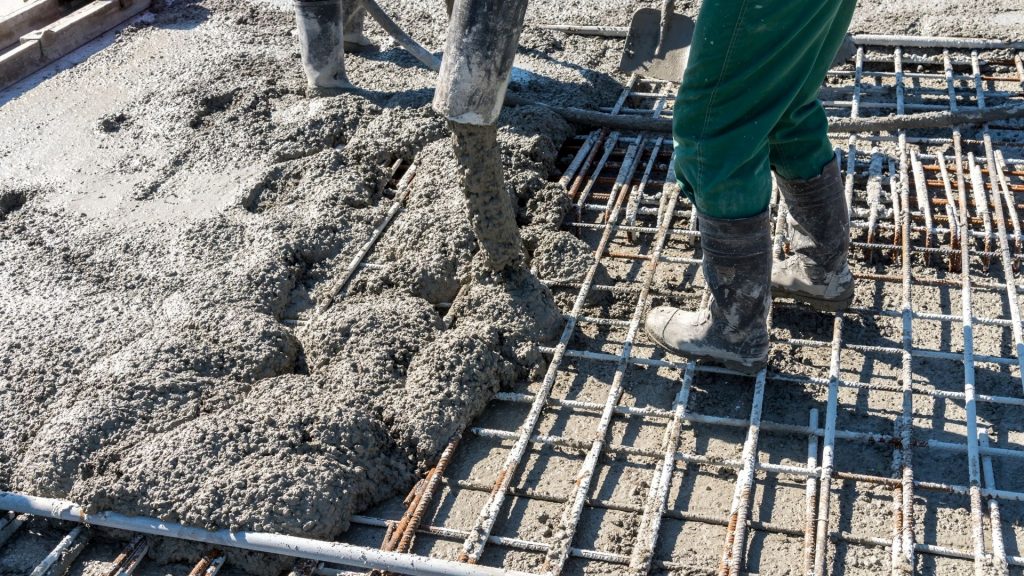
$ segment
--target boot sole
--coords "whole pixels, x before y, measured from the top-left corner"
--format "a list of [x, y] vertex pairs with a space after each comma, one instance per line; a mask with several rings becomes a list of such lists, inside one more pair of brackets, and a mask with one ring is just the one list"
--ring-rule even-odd
[[741, 373], [746, 376], [755, 376], [762, 370], [766, 368], [768, 363], [767, 356], [762, 360], [756, 360], [746, 363], [735, 360], [720, 357], [697, 353], [691, 353], [680, 350], [667, 344], [660, 339], [650, 334], [648, 334], [660, 347], [673, 352], [690, 360], [705, 362], [712, 362], [721, 365], [730, 370]]
[[833, 313], [837, 313], [848, 309], [852, 303], [854, 296], [852, 292], [848, 295], [844, 295], [839, 299], [827, 299], [779, 289], [773, 288], [772, 293], [773, 298], [787, 298], [808, 304], [813, 308], [819, 311]]
[[767, 360], [761, 361], [756, 361], [750, 364], [746, 364], [731, 360], [727, 360], [722, 358], [697, 354], [685, 355], [692, 360], [706, 362], [712, 362], [721, 365], [727, 369], [743, 374], [745, 376], [754, 377], [767, 367]]

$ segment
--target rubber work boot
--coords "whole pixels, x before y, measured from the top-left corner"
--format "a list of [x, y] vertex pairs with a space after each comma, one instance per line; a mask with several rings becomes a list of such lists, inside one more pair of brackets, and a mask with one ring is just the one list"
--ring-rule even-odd
[[647, 314], [646, 331], [654, 341], [663, 347], [692, 359], [716, 361], [731, 369], [753, 375], [766, 366], [769, 348], [767, 319], [771, 302], [769, 285], [772, 262], [768, 210], [759, 215], [740, 219], [721, 219], [698, 214], [703, 254], [703, 270], [711, 295], [708, 308], [693, 313], [665, 306], [655, 308]]
[[303, 67], [307, 78], [310, 95], [317, 96], [334, 94], [354, 89], [346, 75], [344, 63], [345, 59], [343, 31], [345, 16], [342, 0], [293, 0], [296, 17], [297, 30]]
[[848, 308], [854, 296], [854, 280], [847, 261], [850, 228], [843, 183], [837, 161], [833, 160], [825, 166], [820, 175], [806, 181], [787, 181], [778, 177], [779, 187], [789, 210], [788, 217], [790, 248], [792, 253], [787, 259], [773, 263], [772, 290], [773, 296], [790, 298], [808, 303], [820, 311], [835, 312]]
[[375, 47], [372, 41], [364, 34], [364, 23], [366, 12], [359, 2], [354, 0], [345, 0], [346, 4], [345, 11], [348, 15], [344, 27], [344, 51], [350, 53], [356, 53], [370, 49]]

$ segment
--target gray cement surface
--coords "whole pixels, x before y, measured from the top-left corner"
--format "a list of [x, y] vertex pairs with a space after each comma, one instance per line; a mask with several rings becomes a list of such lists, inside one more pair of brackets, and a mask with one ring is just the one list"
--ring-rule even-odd
[[[520, 269], [498, 278], [484, 270], [455, 179], [457, 165], [445, 124], [429, 110], [433, 76], [371, 24], [367, 30], [380, 49], [348, 57], [348, 73], [362, 93], [308, 99], [287, 3], [265, 0], [163, 0], [74, 68], [37, 74], [0, 95], [0, 294], [0, 487], [207, 527], [246, 528], [332, 539], [348, 527], [350, 515], [408, 490], [415, 478], [501, 387], [527, 391], [545, 362], [534, 345], [558, 337], [562, 321], [548, 290]], [[501, 115], [499, 135], [508, 193], [515, 201], [529, 267], [545, 280], [579, 280], [593, 260], [587, 244], [559, 228], [568, 209], [562, 187], [550, 182], [559, 148], [573, 130], [541, 108], [517, 108]], [[622, 42], [569, 36], [527, 27], [510, 90], [535, 100], [582, 107], [609, 105], [625, 80], [615, 71]], [[1021, 9], [1015, 0], [950, 5], [907, 1], [860, 3], [853, 31], [1021, 38]], [[419, 164], [407, 207], [373, 254], [378, 267], [362, 272], [342, 299], [322, 315], [313, 310], [394, 200], [384, 193], [387, 166], [398, 160]], [[532, 2], [527, 22], [624, 25], [635, 8], [656, 2], [548, 1]], [[438, 0], [381, 3], [430, 50], [441, 50], [446, 24]], [[603, 549], [628, 551], [632, 526], [594, 525], [592, 538]], [[238, 570], [275, 574], [287, 563], [238, 553], [230, 561]], [[195, 561], [199, 548], [164, 542], [150, 553], [159, 562]], [[559, 522], [555, 512], [517, 511], [540, 534]], [[633, 391], [638, 406], [667, 393], [656, 384], [661, 375]], [[708, 403], [743, 418], [742, 403], [708, 394]], [[630, 471], [607, 478], [608, 491], [631, 490]], [[552, 492], [569, 493], [575, 465], [566, 465]], [[0, 572], [22, 574], [33, 563], [12, 555]], [[772, 363], [817, 365], [822, 359], [782, 355]], [[606, 295], [591, 304], [628, 310], [633, 304]], [[605, 384], [560, 382], [583, 397]], [[591, 428], [592, 422], [551, 422], [541, 430]], [[469, 505], [451, 509], [470, 524], [478, 509]], [[489, 447], [480, 449], [479, 468], [495, 465]], [[708, 509], [716, 507], [717, 484], [709, 480]], [[296, 328], [285, 321], [299, 314], [312, 318]], [[627, 271], [601, 270], [609, 283]], [[705, 553], [692, 540], [681, 541], [695, 554]], [[955, 531], [959, 516], [938, 521]], [[530, 558], [508, 564], [533, 569]], [[26, 558], [39, 551], [24, 542]]]

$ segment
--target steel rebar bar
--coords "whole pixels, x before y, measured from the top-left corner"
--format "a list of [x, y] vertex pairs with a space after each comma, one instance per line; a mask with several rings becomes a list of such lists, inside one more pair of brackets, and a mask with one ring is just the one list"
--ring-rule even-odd
[[695, 373], [695, 364], [689, 361], [684, 371], [680, 388], [673, 402], [671, 421], [666, 428], [662, 443], [665, 454], [660, 464], [653, 469], [650, 485], [629, 566], [630, 574], [646, 575], [650, 569], [661, 524], [667, 505], [668, 494], [675, 469], [676, 458], [683, 426], [686, 419], [689, 396]]

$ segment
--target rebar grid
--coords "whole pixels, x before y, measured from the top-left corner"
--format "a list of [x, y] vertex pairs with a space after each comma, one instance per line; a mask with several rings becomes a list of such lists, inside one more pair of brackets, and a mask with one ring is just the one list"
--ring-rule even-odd
[[[852, 134], [838, 149], [852, 221], [851, 255], [860, 292], [899, 286], [899, 308], [880, 297], [830, 318], [830, 338], [816, 339], [773, 331], [773, 365], [753, 379], [720, 368], [662, 355], [638, 328], [645, 312], [655, 298], [693, 309], [703, 304], [697, 229], [689, 202], [670, 184], [671, 150], [664, 139], [599, 130], [571, 142], [560, 179], [574, 202], [576, 220], [566, 225], [594, 247], [594, 263], [580, 282], [549, 283], [572, 303], [558, 344], [540, 349], [550, 362], [541, 382], [497, 394], [496, 405], [530, 407], [513, 431], [476, 425], [465, 434], [489, 443], [504, 457], [487, 480], [462, 479], [450, 470], [474, 455], [454, 441], [439, 464], [410, 495], [402, 518], [354, 517], [353, 525], [386, 531], [384, 548], [435, 556], [449, 554], [416, 535], [462, 543], [461, 561], [523, 569], [490, 549], [510, 550], [535, 559], [527, 567], [545, 572], [675, 572], [744, 573], [756, 537], [781, 537], [803, 550], [788, 566], [805, 574], [828, 574], [842, 561], [840, 548], [886, 549], [888, 568], [894, 574], [916, 573], [937, 557], [959, 561], [977, 574], [1017, 574], [1024, 563], [1018, 548], [1022, 519], [1000, 506], [1024, 502], [1024, 485], [1020, 484], [1022, 424], [978, 416], [979, 406], [1017, 411], [1024, 403], [1024, 342], [1018, 296], [1024, 288], [1016, 274], [1024, 248], [1019, 213], [1024, 185], [1024, 127], [1007, 124], [910, 133]], [[821, 98], [831, 114], [857, 116], [981, 107], [1024, 94], [1024, 52], [982, 54], [985, 44], [935, 45], [905, 53], [898, 43], [891, 48], [861, 45], [851, 68], [832, 71]], [[859, 493], [882, 488], [891, 500], [891, 531], [852, 534], [837, 521], [847, 503], [846, 486]], [[660, 115], [671, 109], [673, 84], [632, 78], [611, 112]], [[605, 511], [626, 515], [636, 522], [621, 550], [602, 549], [579, 539], [583, 518]], [[949, 546], [920, 527], [930, 507], [951, 508], [950, 499], [969, 505], [970, 542]], [[548, 473], [529, 457], [551, 452], [580, 460], [572, 490], [556, 493], [530, 488], [527, 475]], [[731, 504], [714, 514], [697, 510], [696, 483], [687, 494], [684, 482], [711, 470], [735, 472]], [[645, 481], [635, 503], [599, 497], [603, 474], [619, 461], [639, 468]], [[515, 534], [512, 509], [518, 502], [553, 504], [561, 510], [557, 532]], [[720, 552], [709, 563], [674, 551], [683, 531], [666, 529], [667, 524], [724, 528], [723, 540], [706, 546]], [[898, 412], [880, 412], [883, 423], [867, 429], [850, 426], [853, 412], [843, 393], [899, 396]], [[798, 513], [776, 519], [754, 517], [754, 503], [774, 486], [794, 486], [802, 495]], [[917, 407], [923, 402], [963, 405], [963, 433], [923, 427]], [[361, 268], [374, 243], [400, 213], [412, 166], [397, 185], [398, 200], [336, 284], [337, 294]], [[765, 404], [766, 394], [805, 389], [824, 396], [797, 421]], [[699, 391], [749, 400], [743, 417], [702, 412], [692, 405]], [[627, 403], [648, 369], [673, 392], [663, 405]], [[935, 480], [919, 475], [935, 452], [966, 459], [962, 477]], [[914, 371], [929, 361], [958, 363], [964, 371], [955, 391]], [[730, 430], [743, 432], [737, 456], [712, 453], [688, 446], [701, 437], [728, 438]], [[860, 326], [898, 319], [898, 345], [861, 342]], [[899, 375], [851, 374], [851, 362], [866, 357], [899, 359]], [[891, 451], [891, 474], [864, 472], [854, 456], [873, 447]], [[779, 357], [828, 349], [827, 369], [796, 368]], [[551, 418], [594, 418], [584, 437], [547, 430]], [[472, 523], [450, 513], [464, 493], [487, 497]], [[959, 324], [962, 342], [915, 342], [928, 327], [951, 328]], [[660, 444], [630, 445], [617, 427], [662, 431]], [[604, 401], [570, 398], [574, 380], [596, 381]], [[928, 291], [960, 296], [960, 313], [934, 311]], [[793, 438], [806, 443], [806, 455], [775, 461], [775, 446]], [[784, 208], [775, 192], [776, 252], [785, 253]], [[17, 530], [28, 517], [11, 515], [0, 520], [0, 543]], [[119, 570], [133, 570], [147, 541], [135, 540]], [[88, 537], [77, 528], [53, 551], [56, 556]], [[996, 373], [1014, 386], [989, 390], [997, 380], [978, 381], [979, 369]], [[805, 312], [784, 300], [774, 305], [773, 319]], [[224, 560], [197, 564], [196, 571], [212, 575]], [[335, 576], [340, 570], [319, 564], [315, 573]], [[977, 302], [996, 303], [995, 312], [975, 309]], [[600, 376], [604, 366], [615, 367], [609, 384]], [[621, 306], [592, 302], [605, 295]]]
[[[1024, 486], [995, 486], [999, 466], [1021, 466], [1024, 450], [1017, 442], [995, 441], [989, 432], [1003, 423], [978, 420], [977, 406], [1024, 406], [1020, 376], [1022, 344], [1018, 294], [1024, 288], [1014, 273], [1021, 257], [1020, 192], [1024, 192], [1022, 146], [1001, 148], [990, 125], [975, 129], [951, 128], [944, 137], [930, 133], [853, 134], [838, 151], [850, 205], [856, 280], [880, 291], [898, 287], [899, 307], [861, 302], [832, 319], [830, 339], [774, 336], [772, 346], [796, 351], [829, 350], [826, 373], [771, 367], [757, 378], [740, 378], [727, 370], [661, 354], [637, 328], [653, 298], [697, 308], [701, 257], [690, 247], [698, 237], [689, 203], [669, 187], [669, 151], [655, 139], [603, 130], [582, 135], [569, 145], [561, 180], [572, 196], [576, 218], [566, 226], [595, 247], [595, 263], [582, 281], [549, 283], [556, 293], [574, 293], [565, 331], [556, 346], [540, 347], [551, 363], [540, 387], [498, 394], [496, 403], [531, 407], [525, 420], [512, 430], [477, 425], [466, 432], [507, 454], [492, 482], [443, 477], [441, 500], [457, 507], [462, 492], [490, 495], [475, 526], [449, 525], [441, 504], [416, 532], [433, 537], [410, 550], [431, 551], [433, 539], [464, 541], [463, 560], [487, 564], [484, 548], [490, 546], [538, 557], [531, 563], [540, 573], [587, 572], [592, 564], [631, 574], [683, 570], [743, 574], [752, 533], [776, 535], [799, 542], [804, 552], [791, 565], [804, 573], [831, 574], [841, 547], [888, 548], [886, 560], [892, 573], [917, 573], [933, 557], [973, 562], [975, 573], [1006, 573], [1024, 564], [1018, 550], [1007, 550], [1003, 533], [1022, 523], [1019, 517], [1004, 521], [999, 502], [1024, 502]], [[1012, 61], [1012, 74], [982, 58], [976, 49], [905, 50], [860, 46], [851, 69], [832, 71], [825, 103], [831, 113], [848, 109], [851, 117], [939, 109], [954, 111], [1020, 95], [1023, 77]], [[837, 508], [848, 505], [840, 494], [848, 484], [858, 489], [885, 488], [892, 499], [892, 533], [851, 534], [836, 525]], [[722, 517], [674, 507], [682, 477], [708, 468], [737, 471], [731, 506]], [[666, 554], [665, 521], [725, 527], [718, 564], [706, 565]], [[962, 548], [940, 544], [922, 530], [921, 504], [943, 497], [959, 498], [969, 507], [970, 543]], [[636, 518], [628, 553], [578, 545], [581, 517], [599, 510], [615, 510]], [[801, 517], [775, 522], [751, 518], [753, 499], [772, 477], [798, 483], [804, 496]], [[898, 395], [888, 429], [864, 430], [844, 428], [844, 391]], [[701, 413], [690, 406], [694, 386], [721, 378], [747, 382], [746, 389], [725, 388], [749, 400], [748, 419]], [[570, 493], [550, 493], [529, 488], [526, 476], [540, 474], [527, 456], [547, 451], [581, 459]], [[763, 411], [765, 389], [813, 389], [824, 393], [822, 424], [814, 407], [800, 425]], [[646, 470], [642, 497], [633, 505], [598, 497], [597, 479], [612, 463], [623, 459]], [[663, 115], [671, 106], [673, 85], [633, 78], [610, 112]], [[545, 537], [504, 533], [517, 502], [548, 502], [562, 508], [556, 529]], [[639, 407], [624, 403], [636, 376], [631, 367], [671, 371], [674, 394], [670, 405]], [[951, 434], [921, 426], [914, 404], [923, 401], [952, 401], [963, 407], [965, 433]], [[702, 454], [682, 445], [708, 428], [746, 430], [739, 457]], [[558, 382], [595, 376], [603, 364], [613, 371], [600, 401], [571, 399]], [[899, 358], [896, 378], [849, 377], [849, 355]], [[860, 472], [849, 448], [887, 445], [892, 450], [892, 475]], [[935, 480], [915, 474], [934, 451], [967, 459], [963, 477]], [[659, 447], [633, 446], [613, 438], [616, 424], [632, 422], [664, 431]], [[850, 326], [896, 318], [899, 339], [895, 346], [862, 341]], [[779, 463], [761, 456], [777, 438], [806, 438], [806, 461]], [[960, 391], [919, 376], [916, 368], [927, 361], [961, 364]], [[584, 435], [543, 433], [545, 417], [592, 417], [597, 429]], [[977, 390], [976, 371], [981, 364], [1016, 382], [1014, 389]], [[963, 342], [931, 344], [917, 332], [959, 325]], [[928, 289], [960, 296], [960, 312], [937, 311], [926, 296]], [[611, 308], [633, 311], [625, 318], [587, 302], [598, 293], [629, 304]], [[690, 286], [673, 287], [657, 265], [685, 273]], [[974, 335], [980, 328], [1000, 335], [978, 350]], [[778, 301], [773, 315], [797, 313], [801, 307]], [[628, 271], [609, 282], [596, 279], [601, 269]], [[359, 516], [355, 524], [388, 526], [389, 520]], [[1018, 126], [999, 126], [1000, 135], [1022, 132]], [[778, 224], [784, 222], [784, 207], [775, 206]], [[785, 239], [777, 233], [776, 250], [785, 250]], [[913, 62], [918, 72], [904, 72], [905, 62]], [[987, 309], [975, 309], [975, 298], [987, 302]], [[1022, 429], [1001, 429], [1004, 439]], [[509, 562], [497, 553], [490, 563]]]

